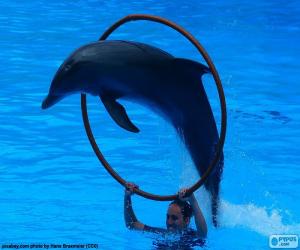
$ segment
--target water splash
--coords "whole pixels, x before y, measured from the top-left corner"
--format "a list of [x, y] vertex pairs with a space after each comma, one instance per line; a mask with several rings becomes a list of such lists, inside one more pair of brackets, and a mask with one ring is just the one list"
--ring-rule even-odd
[[250, 229], [258, 233], [263, 235], [268, 236], [272, 234], [300, 234], [300, 224], [294, 224], [286, 225], [282, 222], [282, 218], [283, 219], [278, 210], [273, 210], [269, 212], [267, 208], [263, 207], [259, 207], [252, 203], [246, 204], [232, 204], [227, 201], [222, 200], [220, 206], [220, 221], [221, 227], [227, 227], [231, 228], [236, 227], [242, 227]]

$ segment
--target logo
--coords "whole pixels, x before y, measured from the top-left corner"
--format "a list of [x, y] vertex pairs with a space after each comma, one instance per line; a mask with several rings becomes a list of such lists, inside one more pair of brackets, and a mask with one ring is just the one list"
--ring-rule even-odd
[[269, 238], [269, 247], [272, 248], [283, 248], [290, 249], [297, 248], [298, 246], [298, 236], [296, 235], [270, 235]]

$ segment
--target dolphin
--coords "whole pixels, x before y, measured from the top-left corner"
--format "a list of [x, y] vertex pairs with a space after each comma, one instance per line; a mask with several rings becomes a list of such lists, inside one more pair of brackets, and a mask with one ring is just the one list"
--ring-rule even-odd
[[[86, 93], [100, 97], [107, 111], [115, 122], [124, 129], [135, 133], [139, 132], [138, 127], [130, 120], [125, 109], [117, 100], [121, 98], [135, 101], [144, 105], [163, 116], [166, 120], [172, 124], [188, 149], [194, 164], [200, 176], [205, 172], [216, 151], [215, 147], [219, 139], [217, 128], [207, 96], [201, 80], [202, 75], [211, 72], [207, 66], [189, 59], [177, 58], [158, 48], [146, 44], [129, 41], [108, 40], [94, 42], [81, 47], [74, 51], [63, 63], [59, 68], [52, 81], [48, 95], [42, 103], [42, 109], [46, 109], [52, 106], [67, 96], [76, 93]], [[222, 152], [219, 162], [204, 184], [211, 196], [213, 225], [217, 226], [217, 219], [219, 196], [219, 189], [224, 161], [224, 157]]]

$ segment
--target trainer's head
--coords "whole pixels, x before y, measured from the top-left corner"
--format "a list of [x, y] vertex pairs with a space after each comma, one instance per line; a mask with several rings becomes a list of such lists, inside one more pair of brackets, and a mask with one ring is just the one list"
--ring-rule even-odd
[[178, 199], [177, 199], [172, 202], [169, 205], [166, 217], [166, 225], [168, 230], [174, 232], [178, 232], [182, 231], [187, 228], [190, 222], [190, 220], [193, 214], [192, 213], [192, 209], [189, 203], [185, 201], [182, 201]]

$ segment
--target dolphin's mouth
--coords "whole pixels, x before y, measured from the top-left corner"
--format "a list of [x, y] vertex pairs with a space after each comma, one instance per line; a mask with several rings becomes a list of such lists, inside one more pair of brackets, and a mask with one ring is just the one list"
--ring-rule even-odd
[[42, 103], [42, 109], [46, 109], [52, 106], [58, 102], [63, 98], [63, 95], [51, 95], [49, 94], [44, 100]]

